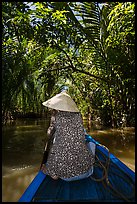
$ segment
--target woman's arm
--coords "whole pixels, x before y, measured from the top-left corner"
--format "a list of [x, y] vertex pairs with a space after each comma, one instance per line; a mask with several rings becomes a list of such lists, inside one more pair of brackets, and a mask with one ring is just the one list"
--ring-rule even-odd
[[50, 125], [47, 131], [47, 134], [49, 140], [51, 136], [52, 137], [55, 131], [55, 115], [53, 115], [52, 114], [51, 119]]
[[51, 148], [53, 141], [54, 137], [53, 137], [55, 130], [55, 115], [54, 113], [51, 117], [50, 125], [47, 131], [48, 140], [47, 141], [45, 145], [43, 157], [40, 168], [43, 167], [41, 166], [47, 162], [47, 160], [48, 156], [50, 148]]
[[52, 114], [51, 118], [50, 125], [47, 131], [48, 140], [47, 145], [47, 151], [49, 151], [53, 142], [54, 136], [54, 134], [56, 129], [55, 125], [56, 127], [56, 122], [55, 117], [56, 115], [56, 111], [53, 111]]

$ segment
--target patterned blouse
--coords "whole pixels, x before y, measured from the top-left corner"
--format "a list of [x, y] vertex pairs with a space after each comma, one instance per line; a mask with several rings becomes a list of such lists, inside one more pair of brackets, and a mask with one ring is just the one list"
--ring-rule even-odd
[[85, 173], [90, 169], [92, 168], [94, 161], [94, 157], [91, 152], [90, 153], [88, 149], [85, 142], [85, 136], [83, 124], [81, 114], [79, 113], [62, 111], [58, 111], [55, 116], [54, 115], [51, 119], [51, 124], [48, 130], [48, 136], [53, 135], [54, 138], [53, 143], [50, 149], [46, 165], [47, 169], [47, 174], [51, 176], [55, 176], [55, 175], [61, 178], [68, 178], [81, 175], [81, 174]]

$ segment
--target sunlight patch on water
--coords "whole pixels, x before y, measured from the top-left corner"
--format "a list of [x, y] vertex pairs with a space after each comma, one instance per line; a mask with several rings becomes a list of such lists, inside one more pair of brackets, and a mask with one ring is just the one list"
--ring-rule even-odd
[[18, 126], [15, 128], [20, 130], [23, 129], [33, 129], [31, 128], [35, 129], [33, 128], [38, 129], [38, 127], [41, 127], [41, 125], [36, 125], [38, 126], [32, 125], [27, 126], [29, 125], [22, 125], [24, 126], [20, 125], [22, 126]]
[[4, 176], [3, 175], [2, 188], [2, 202], [18, 202], [21, 196], [32, 181], [36, 175], [39, 169], [37, 168], [39, 167], [31, 167], [33, 166], [18, 170], [16, 169], [9, 171], [10, 173]]
[[129, 163], [129, 159], [123, 158], [121, 158], [119, 157], [120, 160], [132, 170], [135, 172], [135, 163], [133, 159], [131, 162], [131, 158]]
[[32, 166], [24, 166], [22, 167], [16, 167], [12, 168], [6, 167], [2, 167], [2, 173], [3, 177], [8, 177], [12, 175], [16, 175], [21, 173], [20, 172], [22, 173], [26, 171], [26, 170], [29, 171], [27, 170], [32, 168]]
[[24, 134], [30, 133], [30, 134], [38, 132], [36, 133], [41, 132], [43, 133], [43, 130], [38, 129], [36, 130], [16, 130], [14, 133], [14, 135], [17, 135], [18, 137], [18, 135], [23, 133]]
[[104, 134], [108, 135], [109, 134], [114, 134], [119, 135], [116, 133], [126, 134], [124, 135], [130, 134], [131, 135], [135, 135], [135, 128], [134, 127], [130, 127], [128, 128], [127, 126], [126, 128], [116, 129], [115, 128], [113, 129], [99, 130], [95, 130], [90, 132], [92, 136], [93, 135], [100, 134], [98, 135]]

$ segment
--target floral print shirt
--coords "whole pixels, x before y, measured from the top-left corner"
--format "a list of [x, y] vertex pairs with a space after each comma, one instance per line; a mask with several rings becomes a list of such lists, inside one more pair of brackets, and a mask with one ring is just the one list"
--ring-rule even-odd
[[55, 176], [55, 175], [61, 178], [68, 178], [80, 175], [81, 174], [85, 173], [91, 168], [92, 168], [94, 161], [94, 157], [90, 151], [88, 149], [86, 145], [85, 139], [85, 135], [82, 118], [80, 113], [63, 111], [58, 111], [55, 116], [51, 118], [52, 121], [50, 126], [48, 130], [48, 136], [53, 135], [54, 139], [53, 143], [49, 152], [49, 153], [46, 165], [47, 169], [47, 174], [51, 176]]

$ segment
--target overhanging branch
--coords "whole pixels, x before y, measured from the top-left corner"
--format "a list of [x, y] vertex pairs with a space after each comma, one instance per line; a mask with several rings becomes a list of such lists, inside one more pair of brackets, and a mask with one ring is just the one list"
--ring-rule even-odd
[[[74, 66], [70, 57], [65, 50], [62, 49], [59, 45], [54, 42], [54, 46], [65, 54], [67, 58], [70, 63], [70, 66], [67, 66], [68, 69], [68, 67], [72, 68], [73, 72], [79, 72], [87, 75], [91, 77], [93, 77], [97, 79], [101, 80], [105, 82], [107, 82], [109, 81], [103, 78], [90, 73], [82, 69], [83, 70], [79, 69], [78, 69]], [[53, 68], [52, 72], [54, 70]]]
[[75, 71], [78, 72], [85, 74], [91, 77], [93, 77], [97, 79], [101, 80], [105, 82], [107, 82], [107, 80], [103, 78], [92, 74], [84, 70], [82, 70], [75, 68]]

